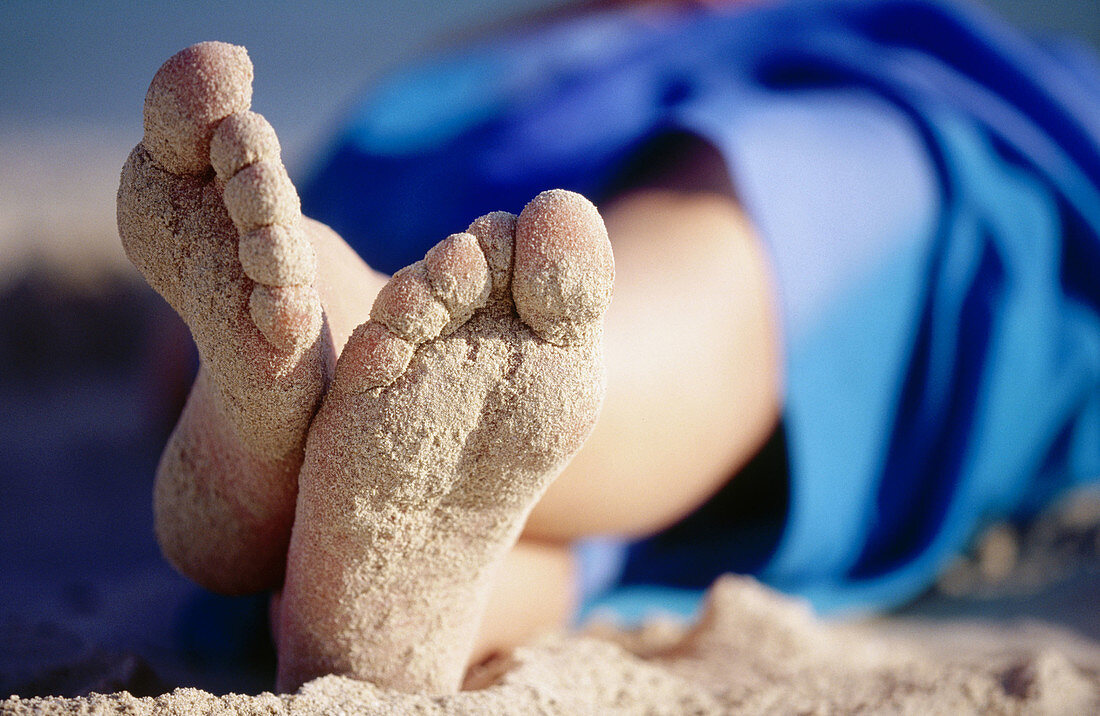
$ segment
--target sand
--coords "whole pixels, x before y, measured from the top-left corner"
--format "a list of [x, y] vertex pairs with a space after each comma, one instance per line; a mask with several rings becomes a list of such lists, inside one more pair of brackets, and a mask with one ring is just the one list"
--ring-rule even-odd
[[[263, 625], [236, 606], [214, 621], [221, 651], [215, 654], [179, 640], [171, 625], [211, 616], [194, 608], [210, 599], [166, 569], [151, 540], [147, 481], [163, 439], [149, 410], [165, 393], [146, 371], [147, 345], [131, 325], [137, 321], [149, 335], [159, 335], [174, 317], [136, 277], [105, 286], [102, 298], [81, 298], [42, 278], [29, 278], [0, 295], [5, 330], [0, 339], [6, 451], [0, 452], [0, 466], [9, 474], [34, 474], [24, 490], [14, 483], [0, 509], [4, 530], [0, 549], [7, 576], [0, 584], [0, 615], [24, 619], [29, 628], [19, 633], [0, 627], [0, 673], [21, 694], [114, 692], [76, 698], [8, 698], [0, 703], [0, 713], [298, 713], [690, 713], [693, 708], [704, 713], [1095, 713], [1100, 689], [1100, 573], [1100, 503], [1095, 494], [1065, 502], [1019, 533], [1017, 576], [1001, 586], [976, 581], [1001, 569], [980, 564], [1003, 538], [981, 539], [975, 553], [943, 587], [951, 595], [926, 599], [902, 615], [854, 625], [832, 625], [812, 619], [803, 607], [744, 578], [724, 581], [709, 617], [692, 636], [668, 620], [655, 621], [639, 633], [604, 628], [549, 636], [479, 670], [467, 684], [478, 688], [442, 698], [410, 695], [336, 676], [314, 680], [292, 695], [260, 694], [273, 683], [273, 673], [258, 673], [252, 646], [226, 647], [246, 632], [263, 641]], [[73, 319], [97, 329], [74, 334]], [[206, 682], [208, 691], [173, 686]], [[136, 698], [122, 690], [163, 695]], [[13, 321], [19, 316], [30, 321], [23, 330]]]
[[928, 639], [891, 633], [869, 625], [830, 626], [815, 620], [802, 604], [783, 597], [746, 578], [724, 577], [711, 588], [704, 614], [690, 630], [664, 621], [654, 621], [640, 631], [590, 630], [590, 634], [552, 635], [472, 671], [462, 693], [436, 697], [401, 693], [343, 677], [329, 676], [313, 680], [291, 695], [214, 695], [194, 689], [180, 689], [156, 698], [136, 698], [125, 693], [74, 698], [10, 699], [0, 704], [2, 714], [214, 713], [237, 714], [599, 714], [824, 713], [1079, 714], [1095, 712], [1100, 705], [1100, 651], [1095, 646], [1081, 667], [1048, 643], [1060, 637], [1055, 633], [1029, 647], [1008, 648], [987, 634], [967, 647], [953, 644], [949, 655]]

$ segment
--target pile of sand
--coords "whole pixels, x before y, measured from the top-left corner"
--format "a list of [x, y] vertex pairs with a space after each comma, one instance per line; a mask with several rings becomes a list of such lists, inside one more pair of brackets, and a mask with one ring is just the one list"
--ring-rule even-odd
[[431, 714], [540, 713], [850, 713], [863, 711], [913, 713], [1094, 713], [1100, 706], [1100, 646], [1071, 660], [1059, 649], [1039, 644], [1028, 647], [999, 645], [992, 635], [974, 641], [971, 649], [952, 643], [949, 658], [926, 637], [903, 636], [871, 625], [827, 625], [813, 619], [808, 609], [745, 578], [724, 577], [711, 588], [706, 609], [698, 624], [689, 630], [658, 620], [630, 634], [607, 628], [590, 630], [587, 635], [555, 635], [476, 669], [468, 678], [467, 690], [453, 696], [430, 697], [386, 691], [368, 683], [332, 676], [314, 680], [292, 695], [214, 695], [195, 689], [182, 689], [154, 698], [135, 698], [126, 692], [77, 698], [12, 698], [0, 703], [0, 713], [256, 714], [413, 713]]

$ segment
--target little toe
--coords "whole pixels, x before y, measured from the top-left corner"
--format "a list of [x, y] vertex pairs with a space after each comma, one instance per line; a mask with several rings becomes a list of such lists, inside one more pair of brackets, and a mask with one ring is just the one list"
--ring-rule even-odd
[[427, 274], [423, 259], [397, 272], [379, 292], [372, 307], [370, 318], [386, 326], [398, 336], [413, 344], [420, 344], [437, 337], [450, 321], [450, 314], [442, 302], [436, 295]]
[[175, 174], [192, 174], [204, 171], [210, 165], [210, 141], [218, 122], [230, 115], [247, 109], [251, 101], [253, 69], [245, 48], [219, 42], [203, 42], [184, 49], [165, 62], [153, 78], [145, 98], [143, 144], [157, 163]]
[[389, 385], [402, 375], [408, 366], [415, 348], [413, 344], [397, 336], [382, 324], [372, 320], [357, 327], [344, 346], [337, 364], [333, 386], [333, 390], [357, 393]]
[[316, 290], [311, 286], [295, 286], [281, 287], [258, 284], [253, 288], [249, 302], [250, 314], [254, 323], [268, 340], [278, 349], [289, 352], [301, 347], [306, 339], [316, 336], [320, 326], [321, 309]]
[[614, 266], [611, 248], [603, 221], [594, 205], [581, 195], [563, 190], [550, 190], [540, 194], [527, 204], [516, 223], [511, 293], [519, 316], [546, 341], [561, 345], [585, 340], [598, 325], [610, 302], [614, 277]]

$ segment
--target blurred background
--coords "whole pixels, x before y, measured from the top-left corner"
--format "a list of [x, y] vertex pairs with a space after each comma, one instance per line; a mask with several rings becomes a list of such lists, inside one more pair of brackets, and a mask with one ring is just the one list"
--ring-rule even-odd
[[0, 166], [0, 280], [9, 279], [28, 258], [39, 256], [88, 267], [123, 259], [116, 240], [100, 241], [114, 233], [114, 193], [120, 168], [131, 148], [141, 138], [141, 107], [147, 85], [160, 64], [176, 51], [195, 42], [216, 39], [246, 46], [256, 68], [254, 109], [264, 114], [278, 131], [289, 171], [297, 179], [350, 100], [380, 76], [437, 46], [510, 17], [566, 4], [561, 0], [485, 0], [458, 3], [424, 0], [396, 3], [370, 2], [349, 4], [330, 0], [305, 5], [287, 2], [247, 6], [208, 1], [182, 4], [163, 2], [137, 3], [114, 0], [98, 3], [0, 2]]
[[[141, 133], [141, 105], [147, 85], [159, 65], [177, 50], [200, 40], [217, 39], [247, 46], [256, 69], [254, 109], [266, 115], [279, 133], [290, 174], [300, 180], [355, 95], [391, 69], [434, 49], [516, 17], [565, 5], [564, 0], [517, 0], [273, 3], [260, 8], [221, 2], [53, 3], [12, 0], [0, 7], [0, 696], [118, 690], [154, 694], [177, 685], [253, 692], [270, 686], [272, 655], [264, 629], [263, 599], [227, 600], [203, 594], [163, 563], [153, 540], [150, 491], [158, 453], [171, 427], [191, 365], [185, 354], [172, 370], [149, 370], [147, 357], [164, 355], [187, 343], [186, 329], [129, 267], [116, 237], [114, 206], [119, 170]], [[1095, 0], [985, 0], [1016, 25], [1038, 34], [1070, 34], [1100, 48], [1100, 8]], [[975, 570], [1012, 570], [1022, 554], [1019, 535], [995, 533], [975, 549]], [[1075, 507], [1056, 519], [1079, 526], [1079, 542], [1096, 541], [1099, 506]], [[1006, 596], [983, 606], [1007, 614], [1026, 613], [1029, 598]], [[947, 593], [968, 591], [974, 570], [956, 573], [941, 586]], [[946, 615], [952, 608], [939, 601], [923, 607], [925, 614]], [[1079, 617], [1081, 630], [1097, 629], [1084, 614]], [[1067, 537], [1048, 525], [1049, 541]]]
[[[286, 2], [264, 4], [253, 11], [235, 4], [209, 1], [189, 3], [147, 2], [48, 3], [17, 0], [0, 4], [0, 167], [0, 284], [14, 276], [30, 257], [43, 256], [86, 269], [119, 264], [123, 254], [112, 237], [114, 221], [113, 196], [119, 168], [141, 134], [140, 108], [148, 82], [160, 63], [179, 49], [200, 40], [217, 39], [247, 46], [256, 68], [255, 108], [266, 116], [279, 133], [291, 177], [299, 178], [353, 96], [385, 73], [426, 52], [509, 18], [568, 5], [565, 0], [476, 0], [469, 2], [415, 0], [399, 3], [368, 2], [351, 4], [330, 0], [304, 5]], [[1015, 24], [1036, 33], [1072, 34], [1100, 47], [1100, 11], [1095, 0], [983, 0]]]

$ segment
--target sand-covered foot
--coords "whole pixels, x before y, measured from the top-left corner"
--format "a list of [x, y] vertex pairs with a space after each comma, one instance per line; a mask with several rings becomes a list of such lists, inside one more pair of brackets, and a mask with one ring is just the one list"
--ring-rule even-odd
[[162, 458], [154, 494], [158, 537], [166, 556], [190, 577], [218, 591], [245, 592], [279, 584], [293, 515], [296, 479], [308, 426], [322, 393], [325, 376], [321, 305], [314, 284], [317, 263], [311, 237], [323, 227], [302, 218], [296, 192], [282, 164], [277, 136], [263, 117], [250, 111], [252, 67], [244, 48], [210, 41], [189, 47], [167, 60], [152, 80], [144, 105], [144, 136], [123, 168], [117, 203], [119, 232], [127, 254], [146, 279], [189, 325], [201, 357], [200, 374], [184, 414]]
[[516, 540], [531, 507], [588, 436], [603, 397], [602, 318], [611, 298], [613, 263], [606, 231], [594, 206], [578, 194], [557, 190], [538, 195], [517, 218], [505, 213], [490, 214], [435, 246], [421, 261], [399, 272], [377, 296], [370, 321], [358, 327], [340, 357], [334, 381], [309, 432], [283, 597], [279, 641], [279, 689], [286, 691], [324, 673], [346, 674], [405, 691], [445, 693], [458, 690], [497, 565]]

